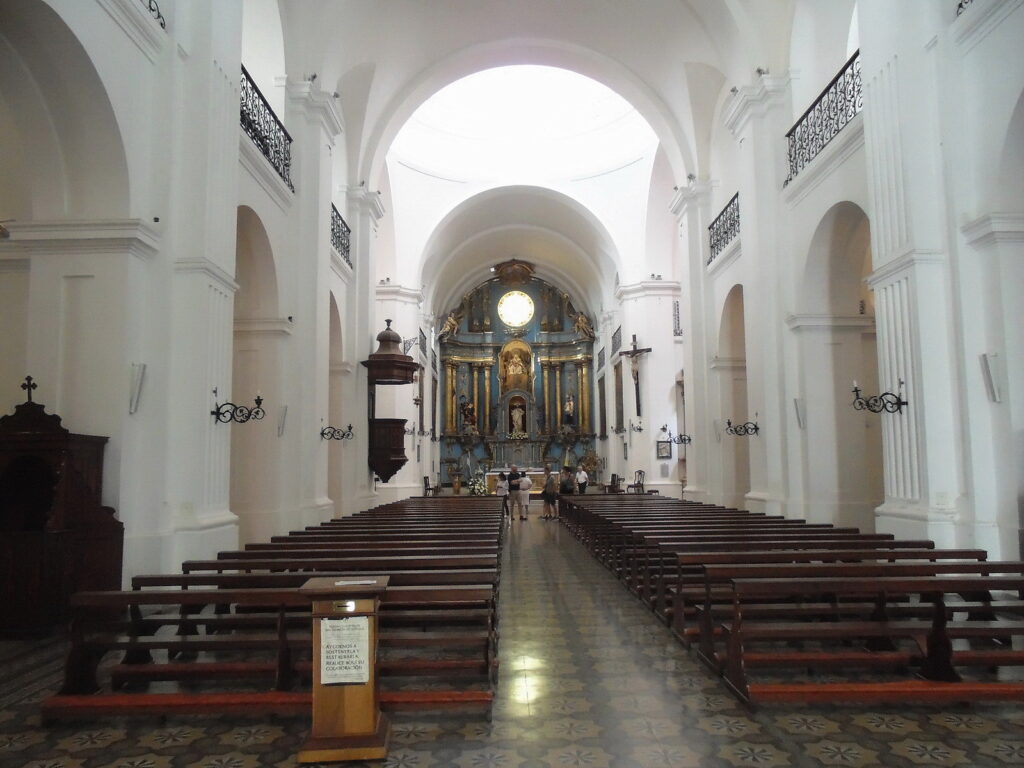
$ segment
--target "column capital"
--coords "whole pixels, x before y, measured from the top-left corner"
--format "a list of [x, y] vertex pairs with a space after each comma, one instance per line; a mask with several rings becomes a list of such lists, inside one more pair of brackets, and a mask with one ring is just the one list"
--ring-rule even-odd
[[355, 205], [359, 213], [369, 214], [375, 224], [382, 219], [386, 212], [381, 201], [381, 195], [379, 191], [370, 191], [366, 187], [364, 182], [357, 186], [347, 186], [343, 185], [338, 189], [343, 192], [348, 200]]
[[701, 206], [709, 205], [713, 189], [719, 186], [719, 180], [691, 181], [687, 186], [677, 188], [669, 204], [669, 211], [678, 219], [682, 219], [692, 211], [698, 211]]
[[790, 79], [788, 74], [781, 77], [763, 75], [752, 85], [734, 88], [732, 97], [724, 108], [723, 121], [727, 129], [737, 138], [745, 130], [752, 119], [762, 117], [775, 108], [784, 106], [789, 87]]
[[290, 106], [312, 124], [319, 126], [332, 140], [344, 131], [344, 122], [334, 94], [329, 94], [322, 90], [313, 82], [288, 79], [285, 86]]

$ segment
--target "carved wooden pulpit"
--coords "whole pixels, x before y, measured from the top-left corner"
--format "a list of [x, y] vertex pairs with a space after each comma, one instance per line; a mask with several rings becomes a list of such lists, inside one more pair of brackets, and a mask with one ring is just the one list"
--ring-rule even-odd
[[15, 408], [14, 414], [0, 417], [0, 606], [0, 636], [18, 636], [44, 634], [64, 618], [69, 597], [74, 591], [121, 588], [124, 525], [114, 517], [114, 510], [101, 504], [103, 453], [108, 437], [70, 434], [57, 415], [45, 414], [44, 405], [31, 401], [35, 385], [29, 376], [21, 387], [27, 391], [27, 401]]

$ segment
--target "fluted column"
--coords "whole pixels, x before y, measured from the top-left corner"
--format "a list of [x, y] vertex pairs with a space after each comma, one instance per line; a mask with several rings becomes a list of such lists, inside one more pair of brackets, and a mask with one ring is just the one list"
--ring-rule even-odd
[[589, 370], [590, 360], [585, 359], [580, 361], [578, 375], [579, 375], [580, 387], [579, 424], [581, 433], [588, 434], [592, 431], [590, 425], [590, 399]]
[[[481, 411], [479, 405], [479, 376], [480, 368], [479, 364], [473, 364], [472, 369], [472, 400], [474, 409], [474, 413], [479, 421]], [[477, 426], [479, 430], [479, 422]]]
[[484, 390], [485, 394], [484, 403], [484, 426], [483, 434], [492, 434], [491, 426], [490, 412], [491, 406], [491, 374], [493, 366], [493, 360], [481, 366], [484, 374]]
[[550, 389], [549, 374], [551, 366], [549, 362], [542, 362], [543, 402], [544, 400], [545, 426], [545, 431], [550, 434], [552, 431], [552, 421], [550, 403]]
[[445, 379], [445, 404], [446, 402], [445, 432], [451, 434], [456, 432], [456, 423], [455, 419], [456, 407], [455, 381], [456, 379], [456, 364], [450, 360], [445, 363], [446, 374]]
[[554, 364], [555, 380], [555, 390], [556, 406], [554, 410], [555, 416], [555, 427], [554, 431], [558, 431], [561, 423], [562, 402], [561, 389], [561, 385], [562, 371], [563, 367], [561, 363]]

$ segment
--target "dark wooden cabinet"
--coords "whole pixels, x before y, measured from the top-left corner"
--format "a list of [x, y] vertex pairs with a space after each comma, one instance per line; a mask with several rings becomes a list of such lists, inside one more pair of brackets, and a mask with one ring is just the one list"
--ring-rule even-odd
[[59, 416], [45, 413], [43, 406], [28, 399], [10, 415], [0, 418], [0, 606], [0, 635], [16, 636], [46, 633], [64, 618], [69, 596], [78, 590], [119, 589], [121, 585], [124, 528], [112, 509], [101, 504], [103, 457], [107, 437], [72, 434], [61, 425]]

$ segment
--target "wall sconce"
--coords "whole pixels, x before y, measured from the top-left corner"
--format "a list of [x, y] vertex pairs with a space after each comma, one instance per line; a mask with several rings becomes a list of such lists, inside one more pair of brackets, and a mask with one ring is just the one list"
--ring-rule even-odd
[[643, 431], [643, 424], [641, 420], [638, 420], [635, 424], [631, 419], [629, 429], [634, 432], [638, 432], [639, 433]]
[[346, 440], [354, 438], [352, 423], [344, 430], [330, 426], [323, 427], [320, 434], [322, 439], [327, 440]]
[[429, 431], [422, 429], [422, 424], [421, 427], [416, 433], [419, 437], [424, 437], [429, 435], [433, 439], [433, 429], [429, 430]]
[[898, 383], [898, 393], [885, 392], [879, 395], [866, 398], [862, 397], [856, 380], [853, 381], [853, 388], [854, 400], [852, 404], [856, 410], [868, 410], [874, 413], [880, 413], [884, 410], [889, 413], [900, 413], [909, 402], [902, 398], [902, 388], [904, 383], [901, 378]]
[[615, 434], [618, 435], [624, 434], [627, 430], [623, 427], [612, 427], [610, 431]]
[[412, 401], [414, 405], [418, 408], [422, 403], [422, 398], [417, 395], [415, 396], [414, 396]]
[[403, 430], [406, 435], [416, 435], [416, 425], [414, 421], [410, 427]]
[[671, 442], [678, 445], [690, 445], [692, 442], [692, 437], [687, 434], [682, 434], [673, 436], [671, 431], [668, 429], [667, 424], [661, 427], [661, 432], [667, 432], [667, 441]]
[[219, 390], [215, 387], [212, 391], [215, 397], [215, 408], [210, 412], [218, 423], [227, 423], [231, 422], [244, 423], [253, 420], [262, 420], [265, 415], [262, 405], [263, 399], [258, 393], [255, 399], [255, 407], [251, 408], [229, 402], [218, 405], [216, 399]]
[[754, 422], [747, 422], [733, 426], [731, 420], [727, 420], [727, 426], [725, 430], [726, 433], [737, 436], [751, 436], [759, 434], [759, 427], [757, 423], [758, 414], [756, 412]]

